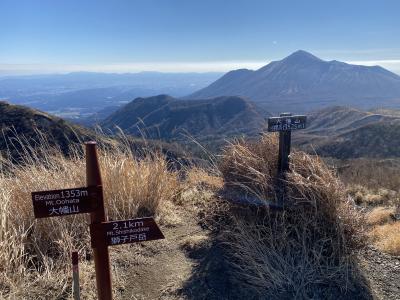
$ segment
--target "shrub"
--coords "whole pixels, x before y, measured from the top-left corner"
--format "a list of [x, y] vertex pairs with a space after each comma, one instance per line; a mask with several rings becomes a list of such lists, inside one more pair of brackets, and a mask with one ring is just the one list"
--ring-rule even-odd
[[375, 189], [369, 189], [364, 186], [358, 185], [351, 185], [346, 188], [348, 193], [354, 200], [357, 205], [370, 206], [377, 206], [388, 205], [392, 206], [397, 204], [398, 202], [397, 196], [397, 192], [383, 188]]
[[[233, 205], [227, 215], [232, 215], [228, 226], [224, 227], [223, 237], [229, 248], [237, 281], [263, 298], [274, 298], [285, 295], [293, 298], [318, 298], [327, 296], [318, 295], [318, 286], [333, 286], [337, 289], [345, 289], [351, 286], [348, 274], [352, 268], [351, 255], [352, 249], [363, 246], [363, 220], [361, 215], [353, 206], [351, 200], [346, 196], [344, 187], [331, 170], [317, 157], [308, 155], [302, 152], [293, 151], [290, 158], [290, 171], [286, 176], [287, 194], [285, 201], [285, 210], [281, 212], [269, 210], [246, 210], [237, 208]], [[260, 198], [275, 201], [275, 193], [278, 145], [276, 135], [263, 135], [259, 142], [253, 143], [237, 140], [224, 149], [220, 170], [224, 177], [225, 189], [231, 191], [225, 195], [252, 195]]]
[[389, 222], [393, 221], [393, 215], [396, 211], [395, 208], [383, 207], [377, 207], [368, 212], [366, 218], [366, 222], [367, 224], [372, 226], [377, 225], [382, 225]]
[[393, 255], [400, 255], [400, 237], [399, 233], [400, 229], [400, 222], [385, 224], [381, 226], [377, 226], [371, 231], [370, 236], [373, 240], [377, 248], [385, 252], [389, 253]]

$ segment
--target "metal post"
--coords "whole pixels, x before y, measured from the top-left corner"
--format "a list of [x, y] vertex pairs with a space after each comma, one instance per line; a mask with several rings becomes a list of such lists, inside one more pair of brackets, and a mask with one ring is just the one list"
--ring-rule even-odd
[[79, 276], [78, 253], [79, 252], [76, 251], [72, 252], [72, 261], [73, 281], [73, 286], [72, 284], [73, 292], [73, 296], [74, 300], [80, 300], [80, 291]]
[[[95, 265], [96, 279], [98, 298], [100, 300], [112, 300], [112, 291], [110, 267], [108, 248], [105, 243], [98, 239], [94, 239], [93, 250], [94, 261]], [[86, 152], [86, 168], [87, 186], [101, 186], [102, 184], [101, 176], [97, 153], [96, 146], [96, 142], [85, 142]], [[103, 192], [100, 192], [98, 199], [98, 207], [94, 212], [90, 213], [91, 225], [95, 224], [99, 224], [106, 221], [103, 197]]]
[[[278, 166], [278, 204], [283, 207], [286, 191], [285, 182], [285, 174], [289, 169], [289, 158], [291, 147], [291, 130], [279, 131], [279, 143]], [[282, 113], [279, 117], [291, 116], [291, 113]]]

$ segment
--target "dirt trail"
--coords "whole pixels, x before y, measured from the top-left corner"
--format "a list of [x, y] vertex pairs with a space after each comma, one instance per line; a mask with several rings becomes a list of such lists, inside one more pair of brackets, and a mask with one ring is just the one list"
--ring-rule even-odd
[[146, 262], [134, 267], [133, 267], [128, 276], [127, 281], [128, 285], [125, 290], [123, 299], [135, 299], [139, 300], [146, 299], [180, 299], [181, 297], [177, 295], [176, 291], [180, 289], [186, 281], [190, 278], [195, 262], [186, 255], [185, 251], [182, 247], [182, 243], [189, 237], [194, 238], [198, 235], [204, 236], [204, 230], [197, 224], [196, 219], [188, 215], [183, 217], [181, 224], [171, 227], [163, 227], [162, 230], [165, 236], [165, 240], [154, 241], [142, 244], [143, 248], [141, 252], [146, 258]]
[[372, 247], [366, 247], [368, 248], [360, 252], [359, 257], [360, 263], [359, 265], [370, 287], [374, 299], [385, 300], [396, 300], [400, 299], [400, 257], [393, 256], [383, 253]]

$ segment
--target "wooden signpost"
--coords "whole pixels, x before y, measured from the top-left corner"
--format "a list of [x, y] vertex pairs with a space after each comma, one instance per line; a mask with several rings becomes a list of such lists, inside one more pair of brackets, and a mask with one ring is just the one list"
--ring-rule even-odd
[[[108, 300], [112, 299], [112, 288], [110, 267], [108, 247], [101, 243], [92, 244], [95, 268], [97, 291], [99, 300]], [[89, 142], [85, 144], [86, 150], [86, 174], [87, 186], [102, 186], [102, 182], [100, 169], [96, 147], [96, 142]], [[98, 209], [90, 214], [91, 226], [107, 221], [105, 211], [103, 198], [103, 194], [101, 193], [98, 198]]]
[[71, 214], [90, 213], [91, 222], [90, 226], [91, 242], [93, 253], [95, 267], [97, 291], [99, 300], [112, 300], [112, 291], [110, 265], [109, 259], [108, 246], [148, 241], [165, 238], [153, 218], [142, 218], [107, 222], [103, 198], [102, 182], [95, 141], [85, 143], [86, 157], [86, 171], [87, 187], [35, 192], [32, 193], [32, 199], [35, 218], [40, 218], [73, 215]]
[[286, 194], [285, 178], [285, 174], [289, 169], [289, 157], [291, 149], [291, 131], [294, 130], [306, 129], [306, 115], [295, 115], [293, 116], [289, 113], [283, 113], [278, 117], [272, 117], [268, 119], [268, 132], [279, 132], [279, 142], [278, 165], [277, 187], [278, 203], [279, 206], [283, 207], [284, 203], [284, 199]]

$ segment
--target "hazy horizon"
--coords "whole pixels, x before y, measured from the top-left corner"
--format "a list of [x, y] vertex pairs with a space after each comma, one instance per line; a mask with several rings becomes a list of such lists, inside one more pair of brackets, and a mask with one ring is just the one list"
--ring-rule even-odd
[[[115, 73], [119, 74], [149, 72], [172, 73], [224, 73], [232, 70], [241, 69], [245, 69], [256, 70], [268, 64], [274, 60], [267, 60], [265, 61], [253, 61], [245, 62], [241, 61], [211, 62], [169, 62], [147, 63], [135, 63], [99, 65], [72, 65], [50, 64], [0, 64], [0, 77], [37, 75], [49, 75], [66, 74], [78, 72], [109, 73]], [[400, 60], [365, 60], [363, 61], [343, 61], [349, 64], [371, 66], [380, 66], [400, 76]], [[324, 59], [324, 61], [337, 60], [336, 58]]]
[[304, 2], [282, 1], [240, 0], [228, 2], [207, 0], [199, 2], [175, 0], [171, 1], [81, 1], [73, 0], [56, 2], [48, 0], [38, 2], [33, 0], [18, 1], [4, 0], [0, 2], [0, 41], [6, 47], [0, 47], [0, 75], [24, 75], [58, 73], [82, 71], [119, 73], [148, 71], [171, 72], [224, 72], [240, 68], [256, 69], [274, 60], [279, 60], [301, 48], [325, 60], [335, 60], [364, 65], [379, 65], [400, 75], [400, 40], [395, 38], [400, 34], [399, 2], [390, 0], [383, 2], [371, 1], [336, 1], [330, 4], [315, 0]]

